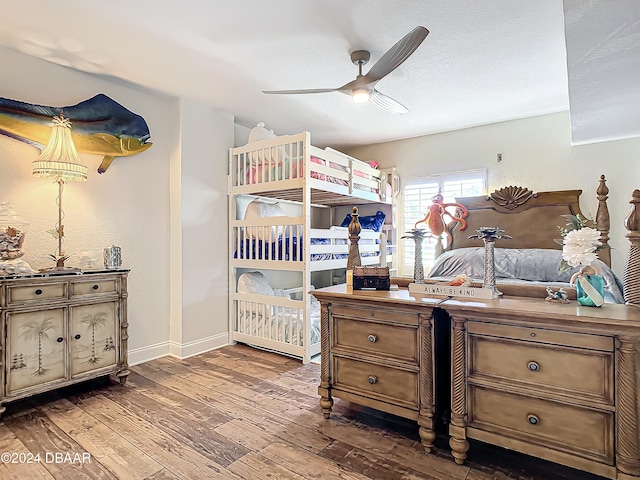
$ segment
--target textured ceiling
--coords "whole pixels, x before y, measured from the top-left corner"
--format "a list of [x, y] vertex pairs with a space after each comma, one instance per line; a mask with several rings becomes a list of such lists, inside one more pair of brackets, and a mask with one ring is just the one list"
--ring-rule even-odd
[[[112, 0], [108, 2], [89, 2], [85, 0], [4, 0], [0, 44], [75, 69], [172, 95], [196, 99], [236, 115], [237, 123], [250, 127], [262, 120], [279, 134], [310, 130], [314, 144], [340, 146], [368, 144], [565, 110], [569, 103], [562, 0], [429, 1], [425, 0], [279, 0], [272, 2], [253, 0], [220, 1], [216, 0]], [[370, 49], [372, 57], [365, 71], [390, 47], [418, 24], [431, 31], [425, 41], [403, 65], [379, 82], [376, 88], [410, 108], [404, 116], [388, 113], [371, 104], [353, 104], [348, 96], [337, 93], [276, 96], [260, 93], [264, 90], [338, 87], [354, 79], [358, 71], [348, 56], [355, 49]], [[589, 94], [577, 96], [575, 108], [585, 108]], [[587, 11], [572, 24], [577, 31]]]
[[567, 58], [568, 65], [572, 139], [574, 144], [587, 143], [640, 136], [640, 0], [564, 0], [566, 30]]

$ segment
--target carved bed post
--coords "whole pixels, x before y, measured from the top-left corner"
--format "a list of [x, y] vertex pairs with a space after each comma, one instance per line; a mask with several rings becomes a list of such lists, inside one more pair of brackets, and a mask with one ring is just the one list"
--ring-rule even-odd
[[[596, 191], [598, 201], [598, 205], [596, 213], [596, 227], [600, 234], [600, 240], [603, 246], [608, 247], [610, 226], [610, 218], [607, 203], [609, 190], [605, 182], [606, 182], [605, 175], [600, 175], [599, 185]], [[610, 248], [604, 248], [598, 252], [599, 259], [611, 267], [611, 253]]]
[[640, 306], [640, 283], [638, 276], [640, 269], [640, 215], [638, 211], [638, 204], [640, 204], [640, 190], [636, 189], [633, 193], [630, 202], [632, 206], [630, 211], [624, 220], [625, 228], [629, 231], [626, 235], [630, 242], [629, 251], [624, 270], [623, 291], [625, 303], [628, 305], [633, 305]]
[[356, 266], [361, 266], [361, 259], [358, 246], [359, 238], [359, 234], [361, 231], [361, 226], [358, 219], [358, 207], [353, 207], [351, 216], [352, 218], [348, 228], [350, 243], [347, 263], [346, 270], [352, 270]]

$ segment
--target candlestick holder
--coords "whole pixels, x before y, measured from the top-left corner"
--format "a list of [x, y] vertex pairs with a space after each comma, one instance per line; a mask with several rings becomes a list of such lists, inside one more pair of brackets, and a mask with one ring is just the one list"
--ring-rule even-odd
[[482, 227], [476, 231], [476, 235], [468, 236], [469, 239], [482, 239], [485, 246], [484, 271], [483, 288], [492, 290], [495, 297], [503, 294], [496, 288], [495, 271], [495, 260], [494, 255], [495, 241], [501, 239], [511, 239], [512, 237], [503, 233], [506, 232], [498, 227]]

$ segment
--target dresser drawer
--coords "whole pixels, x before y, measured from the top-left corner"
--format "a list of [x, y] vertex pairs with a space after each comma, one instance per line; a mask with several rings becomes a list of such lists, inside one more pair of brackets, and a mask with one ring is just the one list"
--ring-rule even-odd
[[553, 391], [564, 395], [597, 401], [612, 405], [614, 401], [614, 352], [580, 349], [548, 344], [541, 344], [498, 338], [471, 335], [469, 344], [470, 348], [470, 381], [480, 377], [499, 380], [521, 382], [529, 387], [535, 387], [541, 392]]
[[341, 357], [333, 355], [333, 387], [396, 405], [415, 409], [419, 408], [418, 381], [418, 371], [413, 371], [385, 366], [364, 361]]
[[334, 315], [333, 348], [343, 348], [377, 356], [385, 355], [401, 361], [407, 361], [418, 364], [418, 342], [417, 327], [393, 324], [393, 325], [368, 321], [336, 317]]
[[116, 279], [108, 279], [110, 280], [88, 281], [77, 281], [71, 283], [71, 295], [74, 296], [107, 294], [116, 292]]
[[593, 459], [609, 464], [613, 464], [614, 452], [614, 428], [613, 413], [595, 410], [533, 398], [475, 386], [469, 386], [469, 427], [497, 433], [509, 437]]
[[67, 282], [60, 282], [58, 283], [49, 283], [35, 284], [27, 286], [7, 286], [7, 305], [31, 303], [34, 302], [55, 300], [67, 298]]
[[470, 334], [476, 334], [508, 338], [539, 343], [551, 344], [596, 350], [601, 350], [610, 352], [614, 352], [614, 346], [613, 337], [560, 331], [529, 327], [523, 327], [471, 321], [467, 323], [467, 329]]
[[350, 317], [396, 323], [402, 323], [410, 325], [418, 325], [418, 315], [413, 313], [391, 310], [377, 309], [368, 309], [338, 305], [332, 305], [332, 313], [334, 317], [341, 317], [345, 316]]

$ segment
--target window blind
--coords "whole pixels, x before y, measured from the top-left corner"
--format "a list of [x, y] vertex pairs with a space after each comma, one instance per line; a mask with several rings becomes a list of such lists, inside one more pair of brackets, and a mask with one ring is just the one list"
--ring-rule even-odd
[[[402, 199], [402, 232], [408, 232], [414, 228], [415, 223], [424, 219], [435, 195], [441, 193], [444, 198], [444, 203], [455, 203], [457, 198], [486, 194], [487, 176], [487, 169], [481, 169], [435, 175], [405, 178], [402, 182], [403, 186]], [[415, 242], [410, 239], [403, 239], [400, 248], [401, 256], [399, 272], [401, 276], [413, 276], [413, 270], [415, 258]], [[424, 238], [423, 243], [422, 254], [425, 273], [429, 271], [433, 264], [435, 257], [436, 238]], [[455, 208], [448, 209], [453, 216]]]

